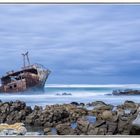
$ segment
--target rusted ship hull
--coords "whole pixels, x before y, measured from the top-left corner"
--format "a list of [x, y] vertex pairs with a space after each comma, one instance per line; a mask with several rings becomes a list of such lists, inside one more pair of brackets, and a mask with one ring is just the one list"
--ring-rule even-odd
[[32, 65], [25, 67], [21, 70], [16, 72], [13, 72], [9, 73], [1, 78], [1, 82], [2, 86], [0, 88], [0, 92], [7, 92], [5, 93], [18, 92], [24, 91], [34, 88], [43, 88], [50, 72], [48, 69], [43, 68], [43, 66], [35, 64], [33, 65]]

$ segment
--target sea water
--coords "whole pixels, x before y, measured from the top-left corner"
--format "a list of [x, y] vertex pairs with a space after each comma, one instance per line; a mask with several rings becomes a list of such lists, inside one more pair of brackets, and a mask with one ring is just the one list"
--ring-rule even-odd
[[[140, 101], [140, 95], [112, 95], [112, 91], [120, 89], [120, 90], [131, 89], [140, 89], [140, 85], [136, 84], [126, 85], [56, 85], [52, 85], [46, 84], [44, 90], [42, 91], [31, 91], [16, 93], [1, 93], [0, 96], [0, 100], [4, 101], [2, 102], [9, 101], [13, 101], [20, 100], [25, 101], [27, 105], [29, 105], [33, 107], [36, 105], [42, 106], [45, 107], [46, 105], [59, 104], [75, 102], [82, 103], [87, 103], [95, 101], [103, 101], [110, 104], [117, 105], [122, 103], [126, 100], [131, 100], [139, 103]], [[66, 94], [62, 95], [64, 94], [62, 93], [68, 93]]]

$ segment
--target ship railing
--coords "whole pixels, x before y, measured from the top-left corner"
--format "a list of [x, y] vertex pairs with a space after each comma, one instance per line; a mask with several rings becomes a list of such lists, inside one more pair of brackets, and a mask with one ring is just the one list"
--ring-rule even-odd
[[34, 68], [34, 67], [38, 68], [47, 69], [47, 68], [40, 64], [36, 63], [35, 64], [29, 65], [22, 68], [23, 69]]

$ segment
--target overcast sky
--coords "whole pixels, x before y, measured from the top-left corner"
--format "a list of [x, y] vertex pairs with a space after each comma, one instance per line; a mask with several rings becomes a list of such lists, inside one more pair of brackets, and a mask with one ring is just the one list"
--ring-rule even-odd
[[117, 84], [140, 83], [140, 5], [76, 5], [37, 5], [39, 4], [31, 5], [1, 5], [0, 6], [0, 75], [4, 74], [6, 71], [19, 69], [23, 65], [21, 53], [27, 50], [29, 51], [30, 58], [32, 63], [39, 63], [50, 69], [52, 72], [48, 79], [48, 84]]

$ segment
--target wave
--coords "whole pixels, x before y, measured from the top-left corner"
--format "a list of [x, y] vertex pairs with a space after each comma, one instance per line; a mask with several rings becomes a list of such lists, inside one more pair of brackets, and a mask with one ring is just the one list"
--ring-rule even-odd
[[105, 92], [75, 92], [71, 93], [71, 95], [61, 95], [63, 94], [58, 95], [53, 93], [51, 94], [52, 93], [48, 94], [29, 94], [31, 95], [25, 94], [26, 95], [22, 94], [2, 94], [0, 95], [0, 99], [8, 99], [8, 98], [12, 100], [13, 99], [33, 99], [31, 100], [37, 99], [41, 99], [56, 98], [70, 98], [77, 97], [81, 98], [82, 96], [82, 98], [86, 97], [90, 97], [100, 95], [104, 95], [108, 93]]
[[123, 88], [140, 88], [140, 84], [112, 84], [98, 85], [83, 84], [46, 84], [45, 87], [48, 88], [46, 87], [51, 88], [59, 88], [57, 87], [61, 88], [59, 87], [64, 88], [120, 88], [118, 87]]

